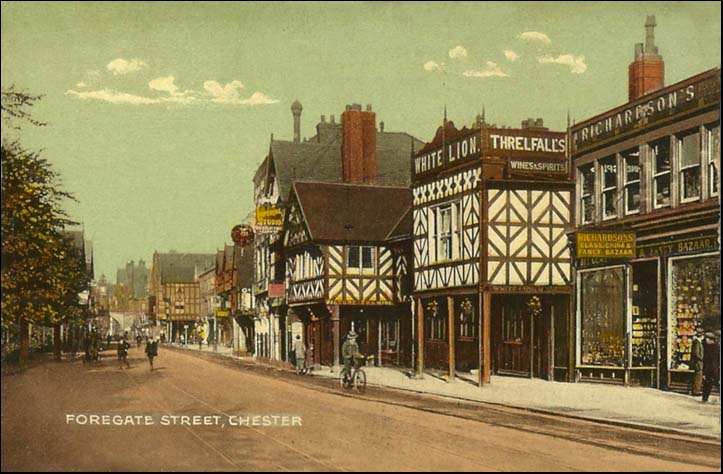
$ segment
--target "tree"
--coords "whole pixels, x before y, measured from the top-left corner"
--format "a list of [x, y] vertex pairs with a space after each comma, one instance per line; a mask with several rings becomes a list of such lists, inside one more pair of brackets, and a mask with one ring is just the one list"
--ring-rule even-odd
[[[2, 249], [2, 329], [16, 334], [19, 340], [21, 366], [25, 361], [29, 351], [29, 323], [47, 326], [57, 326], [64, 321], [79, 317], [78, 292], [89, 280], [72, 245], [59, 233], [65, 226], [74, 224], [62, 208], [63, 201], [74, 198], [57, 185], [58, 175], [47, 160], [40, 157], [38, 153], [24, 149], [18, 141], [10, 141], [3, 139], [1, 155], [2, 173], [2, 222], [1, 227]], [[27, 108], [40, 98], [11, 89], [2, 91], [2, 111], [4, 124], [13, 125], [13, 120], [21, 119], [39, 127], [45, 124], [31, 119]]]

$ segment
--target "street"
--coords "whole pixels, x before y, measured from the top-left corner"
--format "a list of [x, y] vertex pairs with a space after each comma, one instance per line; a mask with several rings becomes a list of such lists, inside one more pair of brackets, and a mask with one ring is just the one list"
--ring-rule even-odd
[[[666, 435], [487, 406], [462, 403], [371, 388], [364, 397], [341, 395], [334, 381], [311, 377], [300, 378], [285, 371], [162, 347], [153, 373], [139, 348], [130, 349], [131, 370], [119, 370], [114, 351], [108, 352], [100, 365], [84, 366], [80, 360], [37, 364], [24, 372], [2, 377], [2, 471], [144, 471], [250, 471], [273, 470], [338, 471], [422, 470], [465, 471], [681, 471], [720, 470], [720, 443], [677, 435]], [[221, 415], [288, 415], [302, 418], [301, 426], [155, 425], [99, 425], [66, 423], [66, 414], [131, 415]]]

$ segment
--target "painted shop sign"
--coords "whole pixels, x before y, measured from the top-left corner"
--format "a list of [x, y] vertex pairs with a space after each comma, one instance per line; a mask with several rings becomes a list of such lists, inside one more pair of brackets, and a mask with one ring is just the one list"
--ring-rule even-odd
[[444, 146], [432, 151], [421, 154], [414, 158], [414, 169], [415, 175], [423, 174], [463, 160], [474, 158], [479, 156], [480, 150], [480, 139], [479, 134], [475, 133], [464, 138], [449, 143]]
[[660, 242], [637, 246], [637, 257], [652, 257], [703, 252], [706, 251], [713, 251], [718, 250], [717, 236], [713, 235], [707, 236], [698, 236], [679, 240], [664, 242]]
[[547, 174], [568, 175], [568, 164], [567, 160], [533, 159], [527, 159], [511, 158], [509, 161], [509, 172], [512, 174], [537, 174], [542, 173]]
[[578, 152], [608, 138], [642, 127], [647, 126], [680, 112], [706, 106], [720, 102], [720, 72], [705, 74], [692, 82], [682, 83], [679, 87], [665, 90], [647, 96], [643, 99], [626, 106], [621, 107], [572, 127], [571, 131], [572, 151]]
[[609, 232], [605, 231], [580, 231], [576, 233], [576, 254], [577, 258], [630, 258], [635, 257], [635, 233], [624, 231]]
[[567, 293], [566, 287], [562, 286], [545, 286], [523, 285], [496, 285], [487, 287], [491, 293], [528, 293], [532, 294], [561, 293]]
[[275, 232], [281, 229], [283, 222], [283, 214], [281, 208], [270, 204], [264, 204], [256, 207], [255, 214], [255, 223], [256, 231], [260, 233], [265, 232]]
[[554, 132], [543, 130], [513, 129], [482, 129], [483, 154], [486, 156], [538, 158], [543, 157], [552, 158], [550, 157], [564, 158], [567, 147], [565, 132]]

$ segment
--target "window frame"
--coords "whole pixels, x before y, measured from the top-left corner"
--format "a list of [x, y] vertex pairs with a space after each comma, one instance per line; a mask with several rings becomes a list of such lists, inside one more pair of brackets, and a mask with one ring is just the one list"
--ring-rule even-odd
[[[699, 128], [694, 128], [675, 135], [676, 153], [679, 164], [678, 176], [679, 184], [679, 203], [688, 203], [698, 201], [702, 198], [702, 170], [702, 157], [703, 153], [700, 130]], [[698, 158], [697, 163], [683, 166], [683, 140], [687, 137], [692, 135], [697, 135], [697, 142]], [[684, 197], [686, 181], [684, 177], [684, 172], [698, 168], [698, 192], [696, 196], [688, 197]]]
[[[653, 195], [652, 197], [653, 209], [660, 209], [672, 207], [673, 193], [673, 168], [672, 151], [670, 145], [670, 136], [666, 136], [659, 139], [649, 142], [648, 146], [651, 152], [652, 164], [652, 189]], [[655, 149], [654, 144], [663, 143], [668, 140], [668, 169], [664, 171], [658, 171], [657, 163], [658, 153], [654, 151]], [[658, 180], [668, 175], [668, 202], [665, 204], [658, 204]]]
[[[600, 181], [599, 186], [600, 186], [601, 218], [603, 221], [615, 219], [621, 216], [617, 205], [618, 197], [618, 185], [617, 181], [618, 171], [617, 155], [610, 155], [597, 160], [601, 171], [599, 177]], [[607, 166], [613, 166], [615, 171], [613, 173], [615, 178], [612, 186], [606, 186], [605, 182], [607, 173], [604, 168]], [[615, 213], [611, 215], [607, 215], [606, 209], [608, 203], [607, 194], [612, 193], [612, 199], [615, 209]], [[609, 161], [612, 163], [607, 163]]]
[[[640, 147], [635, 148], [631, 148], [620, 153], [623, 170], [623, 208], [625, 216], [631, 215], [640, 214], [642, 202], [642, 164]], [[637, 153], [637, 159], [638, 175], [637, 179], [632, 180], [628, 180], [628, 159], [634, 156], [635, 149]], [[630, 187], [637, 185], [638, 187], [638, 200], [637, 209], [633, 210], [629, 210], [629, 195], [628, 191]]]
[[[720, 123], [714, 123], [704, 126], [706, 145], [705, 156], [706, 170], [708, 181], [708, 193], [709, 197], [717, 197], [720, 193], [719, 173], [720, 159]], [[713, 149], [713, 143], [717, 143], [717, 150]], [[716, 188], [714, 191], [714, 185]]]
[[[595, 166], [595, 162], [590, 162], [577, 167], [580, 185], [580, 193], [579, 201], [580, 205], [579, 224], [582, 225], [590, 224], [595, 222]], [[585, 176], [586, 174], [583, 168], [585, 168], [589, 166], [589, 172], [592, 176], [592, 189], [585, 193]], [[592, 209], [592, 213], [590, 219], [586, 220], [585, 215], [585, 199], [590, 198], [590, 205]]]

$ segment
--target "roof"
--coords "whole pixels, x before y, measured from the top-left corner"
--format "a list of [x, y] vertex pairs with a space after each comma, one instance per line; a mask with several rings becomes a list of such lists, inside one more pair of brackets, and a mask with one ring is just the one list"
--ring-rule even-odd
[[[298, 180], [312, 180], [326, 182], [340, 181], [343, 175], [342, 162], [342, 146], [341, 133], [338, 138], [322, 143], [315, 141], [296, 142], [292, 141], [276, 140], [271, 141], [269, 157], [261, 163], [255, 174], [254, 181], [258, 185], [268, 165], [268, 160], [272, 158], [279, 185], [280, 196], [285, 199], [290, 191], [292, 182]], [[376, 184], [385, 185], [409, 185], [411, 181], [411, 151], [422, 146], [423, 142], [404, 132], [377, 132], [376, 148], [377, 174]]]
[[425, 146], [416, 152], [417, 156], [432, 150], [436, 150], [442, 147], [444, 142], [448, 143], [462, 137], [468, 136], [479, 129], [472, 128], [468, 128], [465, 126], [458, 130], [452, 121], [447, 121], [444, 125], [439, 126], [432, 141], [424, 145]]
[[412, 206], [412, 194], [408, 187], [337, 183], [324, 183], [316, 181], [294, 182], [294, 192], [302, 211], [312, 239], [316, 241], [344, 241], [381, 242], [386, 240]]
[[169, 283], [193, 283], [198, 270], [205, 270], [214, 264], [215, 254], [168, 253], [158, 253], [159, 276], [162, 284]]
[[411, 206], [408, 211], [404, 215], [390, 233], [387, 240], [397, 240], [411, 239], [413, 231], [413, 212]]

